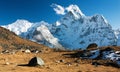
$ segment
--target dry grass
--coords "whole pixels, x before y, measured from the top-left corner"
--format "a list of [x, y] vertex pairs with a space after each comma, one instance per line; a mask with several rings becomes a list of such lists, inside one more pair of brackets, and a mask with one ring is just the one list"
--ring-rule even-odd
[[[92, 63], [87, 63], [91, 60], [79, 60], [82, 62], [77, 62], [75, 61], [80, 59], [76, 58], [68, 58], [62, 55], [65, 54], [72, 53], [70, 52], [56, 52], [52, 51], [41, 53], [36, 54], [34, 53], [28, 53], [30, 54], [23, 53], [19, 51], [20, 52], [18, 52], [15, 54], [1, 54], [0, 57], [0, 72], [119, 72], [120, 69], [113, 67], [109, 66], [105, 66], [101, 65], [97, 66], [97, 67], [93, 65], [90, 64]], [[19, 66], [17, 65], [23, 64], [27, 64], [32, 57], [35, 57], [33, 56], [37, 56], [42, 58], [45, 62], [45, 66], [41, 67], [33, 67], [23, 66]], [[59, 62], [60, 60], [64, 60], [63, 62]], [[6, 64], [6, 62], [9, 62], [9, 64]]]
[[15, 34], [16, 33], [11, 32], [8, 30], [1, 27], [0, 28], [0, 47], [3, 49], [22, 49], [20, 48], [24, 49], [22, 48], [27, 49], [33, 49], [31, 48], [36, 49], [34, 48], [41, 50], [43, 50], [49, 48], [43, 45], [38, 44], [29, 40], [23, 39]]

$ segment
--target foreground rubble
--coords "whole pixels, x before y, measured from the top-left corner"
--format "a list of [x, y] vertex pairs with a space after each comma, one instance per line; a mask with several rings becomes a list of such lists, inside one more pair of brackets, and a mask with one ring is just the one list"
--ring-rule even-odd
[[[120, 70], [117, 62], [112, 60], [113, 58], [114, 60], [114, 56], [110, 55], [113, 53], [117, 55], [118, 55], [117, 57], [119, 57], [119, 52], [119, 47], [118, 47], [114, 49], [113, 47], [104, 47], [106, 48], [96, 49], [90, 49], [86, 51], [82, 50], [72, 51], [60, 51], [48, 50], [37, 53], [32, 52], [33, 50], [29, 53], [23, 52], [26, 50], [19, 50], [14, 53], [15, 54], [7, 53], [0, 54], [0, 72], [62, 72], [94, 72], [119, 72], [119, 70]], [[35, 57], [39, 57], [44, 61], [44, 65], [40, 66], [30, 66], [28, 65], [30, 60]], [[108, 50], [109, 54], [103, 55], [106, 50], [107, 52]], [[113, 51], [111, 52], [110, 50], [111, 50]], [[113, 48], [111, 49], [109, 48]], [[9, 53], [9, 50], [8, 51]]]

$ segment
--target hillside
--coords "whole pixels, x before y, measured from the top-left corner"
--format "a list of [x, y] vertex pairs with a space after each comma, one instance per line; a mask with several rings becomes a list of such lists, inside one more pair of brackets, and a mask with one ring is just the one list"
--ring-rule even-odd
[[11, 50], [15, 50], [19, 49], [17, 50], [22, 49], [35, 49], [42, 50], [47, 48], [49, 48], [43, 45], [38, 44], [34, 42], [30, 41], [26, 39], [24, 39], [18, 36], [14, 33], [4, 28], [0, 27], [0, 48], [4, 50], [8, 50], [6, 49]]

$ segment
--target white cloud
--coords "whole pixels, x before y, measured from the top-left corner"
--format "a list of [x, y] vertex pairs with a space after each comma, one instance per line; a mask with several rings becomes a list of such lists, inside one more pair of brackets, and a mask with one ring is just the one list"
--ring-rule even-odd
[[53, 7], [54, 11], [57, 13], [55, 14], [61, 15], [65, 15], [65, 8], [61, 6], [56, 4], [52, 4], [51, 7]]

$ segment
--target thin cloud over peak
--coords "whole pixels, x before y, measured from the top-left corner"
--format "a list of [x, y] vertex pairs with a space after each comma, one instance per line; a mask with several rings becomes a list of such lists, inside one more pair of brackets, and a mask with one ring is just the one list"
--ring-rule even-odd
[[56, 14], [61, 15], [65, 15], [65, 8], [63, 6], [53, 3], [51, 6], [56, 13]]

